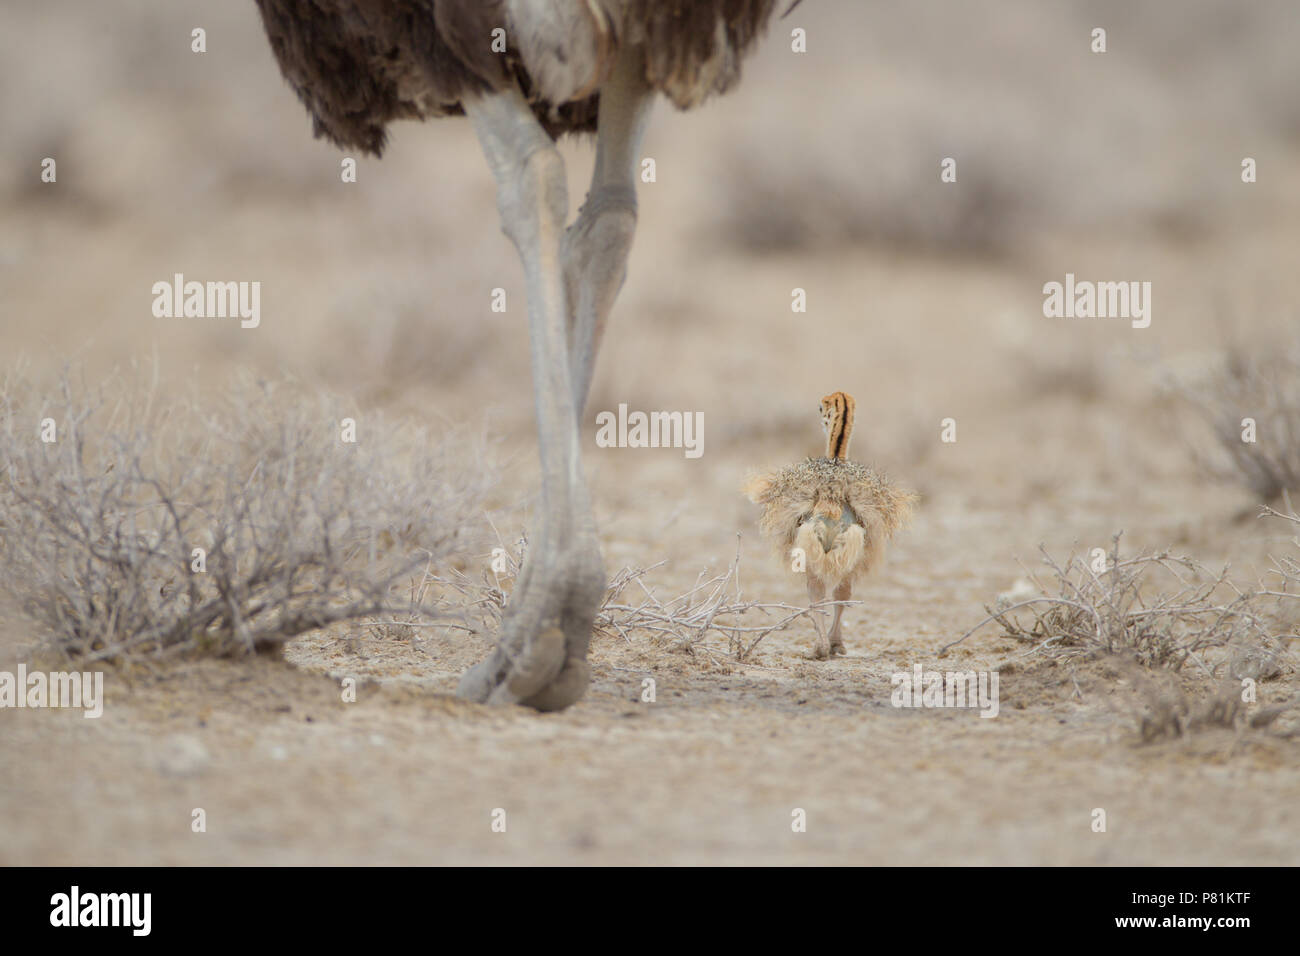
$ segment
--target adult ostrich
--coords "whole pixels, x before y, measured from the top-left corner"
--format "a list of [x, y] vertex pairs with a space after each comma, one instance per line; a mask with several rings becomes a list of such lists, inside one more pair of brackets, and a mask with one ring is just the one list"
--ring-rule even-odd
[[[283, 73], [314, 118], [315, 133], [341, 146], [380, 155], [390, 120], [465, 114], [470, 119], [496, 181], [502, 227], [517, 249], [526, 276], [532, 369], [541, 458], [541, 523], [507, 609], [496, 651], [462, 676], [459, 695], [491, 703], [521, 703], [542, 710], [562, 709], [582, 697], [590, 680], [587, 655], [592, 625], [606, 582], [580, 459], [579, 426], [605, 321], [623, 281], [636, 221], [635, 174], [640, 143], [654, 95], [661, 93], [683, 110], [729, 88], [739, 77], [740, 62], [764, 30], [777, 0], [257, 0], [269, 41]], [[586, 200], [569, 228], [565, 168], [554, 142], [562, 134], [590, 132], [597, 136], [595, 171]]]

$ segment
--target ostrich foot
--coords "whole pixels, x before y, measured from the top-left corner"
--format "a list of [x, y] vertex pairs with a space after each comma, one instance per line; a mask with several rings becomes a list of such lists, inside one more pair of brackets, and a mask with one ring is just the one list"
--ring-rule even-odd
[[462, 676], [457, 693], [462, 698], [494, 705], [522, 704], [543, 711], [561, 710], [584, 696], [591, 672], [586, 659], [595, 612], [606, 586], [597, 551], [594, 559], [539, 565], [534, 572], [526, 569], [508, 605], [496, 650]]

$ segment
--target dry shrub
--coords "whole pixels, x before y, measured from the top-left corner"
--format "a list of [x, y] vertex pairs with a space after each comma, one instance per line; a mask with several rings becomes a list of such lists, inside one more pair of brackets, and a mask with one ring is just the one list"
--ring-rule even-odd
[[[121, 384], [112, 390], [75, 387], [66, 376], [58, 389], [44, 391], [12, 379], [0, 394], [0, 587], [39, 628], [46, 647], [75, 658], [139, 660], [169, 652], [197, 651], [222, 657], [271, 648], [315, 627], [409, 607], [396, 588], [415, 568], [444, 560], [472, 542], [470, 514], [491, 479], [481, 450], [463, 435], [435, 436], [346, 410], [331, 399], [261, 382], [245, 381], [222, 398], [161, 406], [155, 393], [137, 401]], [[342, 442], [341, 419], [356, 419], [357, 443]], [[42, 420], [53, 420], [58, 440], [46, 444], [40, 437]]]
[[1284, 512], [1265, 506], [1262, 513], [1263, 517], [1277, 518], [1289, 522], [1297, 530], [1297, 535], [1290, 540], [1295, 550], [1295, 554], [1284, 554], [1273, 559], [1275, 563], [1273, 572], [1281, 581], [1278, 591], [1270, 590], [1268, 593], [1289, 601], [1300, 601], [1300, 515], [1293, 511]]
[[[1270, 573], [1277, 583], [1269, 583], [1263, 594], [1277, 599], [1282, 609], [1281, 613], [1287, 627], [1295, 629], [1300, 617], [1300, 515], [1290, 508], [1288, 496], [1288, 511], [1283, 512], [1266, 506], [1261, 516], [1279, 519], [1290, 523], [1298, 533], [1290, 539], [1291, 551], [1273, 557], [1274, 566]], [[1300, 634], [1290, 633], [1280, 636], [1279, 640], [1300, 641]]]
[[1191, 558], [1160, 552], [1124, 558], [1120, 552], [1120, 534], [1115, 535], [1102, 572], [1093, 570], [1092, 556], [1072, 553], [1063, 565], [1043, 549], [1043, 560], [1053, 579], [1049, 586], [1030, 575], [1041, 596], [988, 610], [990, 616], [962, 637], [943, 648], [943, 653], [989, 622], [997, 621], [1007, 636], [1031, 646], [1033, 651], [1067, 657], [1115, 654], [1144, 666], [1178, 670], [1190, 659], [1210, 673], [1200, 653], [1214, 648], [1231, 648], [1215, 666], [1240, 659], [1245, 649], [1263, 648], [1271, 652], [1277, 647], [1259, 607], [1259, 592], [1240, 590], [1229, 580], [1226, 569], [1214, 574]]
[[1265, 706], [1244, 702], [1240, 682], [1226, 682], [1197, 691], [1168, 671], [1157, 674], [1136, 674], [1135, 679], [1139, 704], [1133, 718], [1142, 742], [1184, 737], [1212, 729], [1227, 730], [1240, 734], [1263, 732], [1276, 737], [1294, 737], [1298, 731], [1296, 716], [1300, 702], [1296, 698]]
[[[1174, 387], [1214, 437], [1209, 449], [1194, 440], [1191, 454], [1204, 474], [1221, 482], [1245, 486], [1260, 502], [1278, 501], [1285, 493], [1300, 491], [1300, 341], [1288, 346], [1250, 352], [1232, 347], [1221, 367], [1189, 383]], [[1248, 418], [1255, 422], [1255, 442], [1243, 441], [1244, 420]]]
[[1244, 688], [1279, 679], [1294, 663], [1285, 644], [1296, 637], [1275, 630], [1276, 617], [1264, 607], [1270, 595], [1292, 600], [1300, 595], [1300, 563], [1288, 557], [1278, 562], [1278, 572], [1285, 575], [1282, 589], [1241, 590], [1228, 578], [1227, 569], [1213, 573], [1191, 558], [1162, 552], [1122, 557], [1119, 534], [1114, 536], [1104, 572], [1094, 571], [1091, 555], [1072, 553], [1063, 565], [1043, 550], [1043, 561], [1052, 575], [1047, 584], [1031, 574], [1032, 586], [1040, 596], [1020, 600], [1003, 596], [983, 621], [941, 651], [940, 656], [988, 623], [998, 622], [1005, 635], [1029, 647], [1025, 653], [1050, 665], [1090, 661], [1104, 669], [1108, 687], [1123, 676], [1136, 693], [1122, 706], [1143, 742], [1183, 737], [1212, 728], [1234, 731], [1236, 741], [1258, 730], [1274, 737], [1293, 737], [1300, 729], [1300, 697], [1286, 695], [1285, 685], [1278, 684], [1269, 703], [1245, 699]]

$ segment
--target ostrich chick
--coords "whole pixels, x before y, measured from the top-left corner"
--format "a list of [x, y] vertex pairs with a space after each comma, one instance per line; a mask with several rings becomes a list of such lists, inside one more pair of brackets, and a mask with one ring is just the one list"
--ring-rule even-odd
[[[826, 457], [814, 458], [769, 473], [753, 475], [746, 481], [743, 492], [762, 509], [759, 525], [763, 536], [776, 542], [784, 558], [790, 558], [792, 569], [805, 571], [810, 603], [820, 602], [830, 593], [835, 601], [849, 601], [854, 582], [864, 578], [880, 563], [886, 542], [906, 523], [918, 495], [895, 486], [885, 475], [846, 458], [854, 421], [855, 399], [842, 391], [823, 397], [819, 408], [827, 438]], [[818, 615], [813, 616], [817, 637], [813, 658], [820, 659], [846, 652], [841, 633], [842, 603], [834, 607], [832, 626], [827, 634]]]

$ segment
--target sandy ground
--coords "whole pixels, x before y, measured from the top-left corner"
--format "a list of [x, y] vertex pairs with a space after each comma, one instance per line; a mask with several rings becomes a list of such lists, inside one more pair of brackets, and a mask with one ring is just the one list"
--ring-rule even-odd
[[[1300, 136], [1268, 141], [1269, 181], [1194, 223], [1161, 217], [1082, 224], [1045, 214], [1011, 247], [956, 251], [888, 240], [810, 242], [764, 251], [717, 239], [717, 181], [692, 175], [709, 160], [697, 133], [757, 113], [784, 77], [759, 64], [738, 94], [688, 118], [660, 111], [646, 147], [660, 158], [660, 182], [645, 187], [633, 263], [607, 339], [590, 407], [704, 411], [706, 451], [597, 449], [589, 413], [585, 448], [607, 567], [667, 562], [648, 578], [667, 596], [728, 565], [740, 540], [744, 593], [770, 601], [798, 601], [801, 591], [757, 539], [752, 506], [737, 493], [746, 470], [818, 452], [817, 398], [839, 388], [858, 397], [857, 458], [878, 463], [924, 495], [916, 519], [846, 615], [848, 658], [809, 662], [810, 627], [771, 635], [744, 665], [716, 645], [692, 656], [648, 637], [596, 639], [592, 690], [578, 706], [555, 716], [478, 707], [451, 697], [458, 676], [488, 645], [433, 629], [415, 639], [367, 639], [353, 630], [315, 634], [291, 643], [283, 660], [191, 661], [157, 676], [109, 670], [104, 717], [26, 710], [0, 712], [0, 864], [204, 864], [375, 863], [1298, 864], [1300, 856], [1300, 742], [1259, 731], [1215, 731], [1144, 745], [1135, 730], [1142, 701], [1129, 676], [1101, 663], [1054, 668], [985, 628], [940, 661], [939, 649], [972, 627], [1044, 544], [1055, 553], [1104, 545], [1122, 528], [1127, 548], [1174, 547], [1253, 581], [1287, 543], [1285, 529], [1233, 518], [1251, 499], [1197, 475], [1160, 375], [1205, 364], [1226, 341], [1261, 341], [1296, 325]], [[199, 120], [149, 86], [122, 85], [66, 142], [116, 145], [87, 169], [67, 167], [68, 197], [11, 190], [0, 230], [4, 354], [48, 371], [75, 360], [97, 374], [158, 358], [167, 389], [222, 387], [238, 367], [315, 382], [393, 415], [488, 424], [514, 463], [494, 503], [508, 540], [531, 520], [535, 472], [521, 273], [495, 222], [492, 187], [464, 124], [400, 128], [384, 163], [363, 162], [356, 187], [337, 187], [338, 155], [316, 143], [258, 40], [255, 16], [243, 9], [225, 24], [245, 63], [224, 101], [217, 80], [192, 81], [208, 114]], [[257, 331], [151, 318], [149, 285], [176, 272], [264, 281], [264, 323]], [[1083, 277], [1150, 280], [1155, 290], [1152, 327], [1137, 331], [1121, 320], [1045, 320], [1041, 287], [1069, 271]], [[891, 707], [890, 674], [925, 668], [1001, 670], [1000, 716]], [[0, 670], [27, 658], [38, 635], [14, 616], [0, 620]], [[187, 131], [273, 130], [202, 153], [169, 134], [168, 118]], [[1262, 705], [1297, 693], [1294, 665], [1260, 689]], [[566, 144], [577, 196], [591, 148]], [[790, 289], [808, 289], [809, 313], [791, 314]], [[957, 443], [939, 442], [940, 420], [957, 419]], [[487, 308], [494, 287], [507, 289], [507, 314]], [[359, 679], [356, 703], [342, 701], [341, 678]], [[1107, 810], [1108, 832], [1092, 832], [1093, 808]], [[807, 811], [807, 832], [791, 832], [794, 809]], [[194, 808], [206, 811], [206, 833], [190, 831]], [[644, 678], [656, 680], [656, 702], [641, 702]]]

